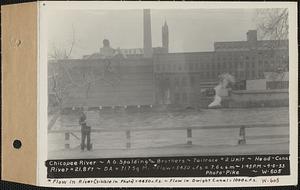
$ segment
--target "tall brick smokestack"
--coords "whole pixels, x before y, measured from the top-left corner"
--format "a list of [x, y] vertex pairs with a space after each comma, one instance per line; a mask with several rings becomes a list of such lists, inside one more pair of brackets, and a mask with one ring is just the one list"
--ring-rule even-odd
[[152, 45], [151, 25], [151, 20], [150, 9], [144, 9], [143, 11], [143, 15], [144, 23], [143, 21], [144, 29], [144, 37], [143, 35], [144, 41], [144, 57], [148, 58], [152, 57], [153, 52]]

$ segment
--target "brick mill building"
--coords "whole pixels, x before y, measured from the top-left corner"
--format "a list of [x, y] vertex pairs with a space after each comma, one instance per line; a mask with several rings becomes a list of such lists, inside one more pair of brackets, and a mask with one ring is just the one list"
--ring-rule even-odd
[[[51, 67], [56, 65], [61, 66], [63, 63], [70, 71], [68, 75], [61, 74], [63, 77], [68, 76], [67, 81], [73, 76], [73, 80], [79, 84], [74, 86], [68, 91], [68, 99], [64, 102], [63, 107], [78, 107], [85, 106], [94, 107], [117, 106], [144, 105], [166, 104], [187, 105], [196, 105], [201, 97], [201, 90], [213, 87], [218, 83], [218, 76], [223, 73], [228, 73], [234, 76], [238, 82], [249, 79], [261, 79], [265, 77], [263, 73], [273, 71], [288, 71], [289, 56], [288, 55], [288, 40], [257, 40], [257, 30], [249, 30], [244, 41], [214, 42], [214, 51], [206, 52], [193, 52], [169, 53], [169, 28], [166, 21], [162, 27], [162, 47], [152, 47], [151, 27], [150, 10], [144, 10], [144, 47], [132, 49], [120, 49], [118, 52], [126, 56], [116, 56], [109, 59], [102, 56], [100, 52], [86, 56], [82, 59], [72, 60], [59, 60], [49, 61], [49, 72], [52, 71]], [[51, 87], [53, 82], [51, 77], [55, 74], [49, 73], [49, 95], [54, 94]], [[83, 81], [88, 81], [90, 77], [95, 82], [89, 84], [88, 91]], [[65, 71], [62, 69], [57, 69], [57, 73]]]

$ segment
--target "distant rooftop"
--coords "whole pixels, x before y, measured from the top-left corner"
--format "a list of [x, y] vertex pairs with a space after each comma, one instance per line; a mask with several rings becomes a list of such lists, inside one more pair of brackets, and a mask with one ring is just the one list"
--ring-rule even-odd
[[259, 50], [278, 49], [288, 49], [288, 40], [257, 40], [257, 31], [255, 30], [249, 30], [247, 33], [247, 40], [245, 41], [234, 41], [220, 42], [216, 42], [214, 43], [214, 47], [215, 51], [237, 51], [255, 49]]
[[252, 44], [251, 44], [247, 41], [240, 41], [222, 42], [215, 42], [214, 45], [215, 51], [232, 51], [236, 50], [237, 51], [253, 49], [263, 50], [272, 49], [287, 49], [288, 47], [288, 40], [264, 40], [262, 41], [257, 41]]

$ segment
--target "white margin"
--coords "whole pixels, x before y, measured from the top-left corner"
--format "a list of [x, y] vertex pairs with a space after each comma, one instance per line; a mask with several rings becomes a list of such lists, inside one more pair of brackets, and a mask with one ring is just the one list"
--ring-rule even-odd
[[[247, 8], [245, 9], [256, 8], [289, 8], [289, 69], [290, 73], [289, 84], [289, 99], [290, 133], [290, 160], [291, 176], [279, 176], [280, 180], [280, 184], [242, 183], [238, 184], [222, 183], [214, 183], [204, 185], [200, 187], [222, 187], [271, 186], [296, 185], [298, 177], [298, 160], [297, 162], [298, 151], [298, 73], [297, 18], [297, 2], [161, 2], [127, 2], [123, 1], [113, 2], [106, 1], [100, 2], [91, 1], [93, 2], [73, 1], [66, 2], [52, 1], [41, 2], [39, 4], [39, 16], [38, 45], [39, 49], [38, 68], [38, 116], [38, 143], [38, 166], [37, 177], [38, 185], [54, 187], [73, 187], [69, 185], [56, 185], [47, 183], [45, 162], [47, 159], [47, 103], [47, 52], [48, 45], [47, 36], [47, 11], [60, 10], [83, 10], [87, 9], [91, 10], [108, 9], [142, 9], [146, 8], [155, 9], [216, 9], [220, 8], [224, 9]], [[126, 186], [131, 187], [135, 186], [142, 187], [151, 187], [155, 186], [166, 187], [199, 187], [198, 183], [190, 184], [180, 184], [170, 183], [154, 184], [148, 184], [104, 185], [76, 185], [76, 187], [124, 187]], [[258, 180], [264, 177], [256, 177]], [[148, 179], [146, 178], [135, 178], [138, 179]], [[45, 2], [46, 6], [42, 5]], [[169, 178], [161, 178], [164, 179], [171, 179]]]

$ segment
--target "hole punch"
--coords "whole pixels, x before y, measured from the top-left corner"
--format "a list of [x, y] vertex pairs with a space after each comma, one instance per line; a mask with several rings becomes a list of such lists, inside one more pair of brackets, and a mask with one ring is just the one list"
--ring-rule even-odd
[[22, 142], [19, 140], [14, 140], [13, 145], [14, 148], [16, 149], [20, 149], [22, 145]]

